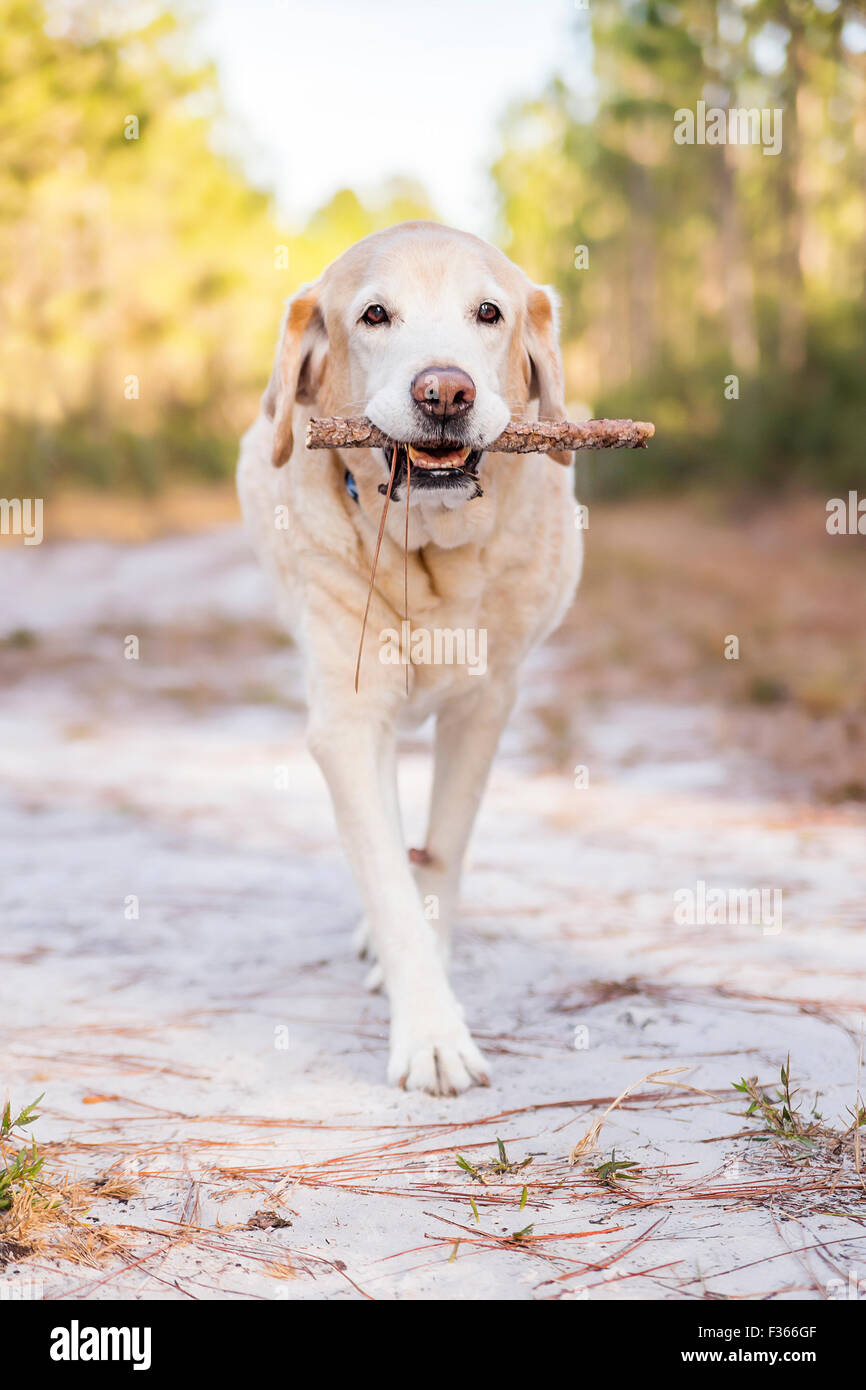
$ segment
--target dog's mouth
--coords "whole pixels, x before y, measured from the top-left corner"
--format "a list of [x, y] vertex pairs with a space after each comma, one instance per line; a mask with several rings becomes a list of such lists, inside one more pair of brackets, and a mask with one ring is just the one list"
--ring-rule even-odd
[[[482, 495], [477, 480], [478, 470], [484, 451], [455, 443], [433, 444], [415, 444], [399, 442], [393, 487], [395, 491], [406, 480], [407, 462], [411, 467], [411, 488], [426, 490], [444, 490], [469, 486], [471, 490], [470, 499]], [[382, 450], [390, 474], [393, 456], [393, 445]], [[387, 493], [387, 482], [379, 486], [379, 493]]]

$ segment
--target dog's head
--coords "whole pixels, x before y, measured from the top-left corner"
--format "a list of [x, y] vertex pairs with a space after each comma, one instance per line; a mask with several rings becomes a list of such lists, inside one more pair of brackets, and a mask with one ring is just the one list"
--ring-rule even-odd
[[[554, 299], [549, 290], [532, 284], [523, 272], [496, 249], [473, 236], [427, 222], [411, 222], [366, 237], [331, 264], [316, 283], [300, 290], [287, 306], [273, 374], [263, 407], [275, 419], [273, 463], [284, 464], [294, 448], [293, 416], [296, 404], [312, 405], [318, 415], [365, 415], [399, 445], [395, 492], [405, 475], [407, 458], [411, 461], [413, 501], [455, 506], [477, 495], [479, 470], [485, 452], [511, 419], [528, 418], [530, 401], [537, 401], [541, 420], [565, 417]], [[389, 449], [381, 460], [385, 480], [393, 460]]]

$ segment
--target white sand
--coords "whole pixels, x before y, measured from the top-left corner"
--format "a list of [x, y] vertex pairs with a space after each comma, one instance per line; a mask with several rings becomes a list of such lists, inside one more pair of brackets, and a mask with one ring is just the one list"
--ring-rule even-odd
[[[493, 1087], [446, 1101], [386, 1087], [386, 1003], [363, 990], [364, 967], [350, 952], [357, 900], [334, 835], [326, 790], [305, 750], [296, 653], [266, 640], [273, 610], [240, 532], [233, 530], [122, 549], [98, 543], [0, 551], [4, 632], [23, 627], [39, 635], [32, 652], [3, 652], [3, 665], [31, 669], [5, 693], [0, 714], [3, 931], [0, 970], [4, 1086], [19, 1105], [46, 1091], [37, 1138], [65, 1143], [64, 1164], [82, 1175], [118, 1168], [141, 1176], [141, 1196], [93, 1206], [93, 1222], [128, 1226], [134, 1254], [95, 1269], [38, 1258], [0, 1272], [0, 1294], [25, 1280], [49, 1297], [447, 1298], [824, 1297], [852, 1273], [866, 1279], [866, 1226], [844, 1214], [840, 1195], [745, 1197], [747, 1184], [804, 1181], [766, 1146], [728, 1137], [751, 1126], [730, 1083], [744, 1073], [771, 1083], [788, 1051], [807, 1102], [835, 1121], [854, 1100], [866, 967], [864, 818], [849, 810], [767, 801], [712, 710], [622, 703], [581, 710], [572, 761], [590, 767], [589, 789], [545, 768], [536, 706], [557, 701], [566, 650], [551, 647], [536, 656], [482, 811], [466, 888], [453, 974], [474, 1032], [493, 1067]], [[617, 1195], [565, 1160], [571, 1146], [619, 1090], [666, 1066], [718, 1099], [651, 1085], [605, 1123], [597, 1163], [615, 1153], [644, 1166], [644, 1176]], [[719, 888], [781, 888], [783, 930], [768, 934], [758, 925], [676, 926], [673, 894], [701, 880]], [[413, 843], [419, 843], [427, 765], [424, 733], [408, 742], [402, 777]], [[483, 1187], [454, 1162], [493, 1159], [496, 1135], [528, 1169]], [[260, 1208], [279, 1211], [292, 1227], [247, 1231], [246, 1221]], [[496, 1239], [532, 1224], [532, 1237], [592, 1233], [503, 1247]], [[141, 660], [123, 660], [125, 635], [141, 635]], [[290, 791], [275, 790], [276, 766], [287, 767]], [[123, 913], [129, 895], [139, 898], [138, 921]]]

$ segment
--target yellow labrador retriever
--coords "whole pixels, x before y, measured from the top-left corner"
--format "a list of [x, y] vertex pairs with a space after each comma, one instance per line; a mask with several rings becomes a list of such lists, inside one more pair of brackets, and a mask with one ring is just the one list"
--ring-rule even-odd
[[[519, 667], [530, 648], [558, 625], [573, 595], [581, 566], [581, 532], [575, 527], [572, 470], [552, 457], [485, 452], [511, 418], [564, 419], [562, 376], [552, 298], [496, 249], [473, 236], [427, 222], [409, 222], [365, 238], [330, 265], [317, 282], [300, 290], [286, 307], [272, 376], [257, 420], [243, 438], [237, 479], [245, 520], [275, 587], [282, 615], [303, 650], [308, 688], [309, 746], [329, 785], [339, 831], [364, 905], [362, 935], [377, 959], [371, 983], [383, 982], [391, 1007], [389, 1082], [446, 1095], [489, 1080], [487, 1064], [473, 1041], [447, 975], [449, 935], [463, 859], [497, 744], [513, 704]], [[400, 721], [420, 722], [436, 716], [434, 775], [426, 847], [406, 853], [397, 794], [396, 739]], [[393, 450], [306, 451], [304, 429], [312, 416], [366, 415], [399, 446]], [[393, 482], [356, 694], [355, 660], [379, 526], [392, 471]]]

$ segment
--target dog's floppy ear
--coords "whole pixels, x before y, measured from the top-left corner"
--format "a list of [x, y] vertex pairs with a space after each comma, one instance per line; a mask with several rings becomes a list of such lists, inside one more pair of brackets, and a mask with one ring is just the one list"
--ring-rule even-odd
[[313, 284], [302, 287], [288, 303], [283, 317], [277, 351], [271, 378], [263, 399], [263, 408], [266, 415], [275, 420], [272, 461], [275, 467], [282, 466], [291, 455], [293, 446], [293, 413], [295, 404], [313, 401], [320, 384], [327, 354], [327, 337], [320, 307], [318, 285]]
[[[558, 338], [558, 302], [554, 291], [548, 287], [532, 286], [529, 291], [526, 309], [526, 346], [531, 366], [530, 397], [539, 401], [538, 419], [560, 421], [565, 419], [565, 408], [562, 366]], [[549, 455], [561, 464], [571, 463], [572, 453], [559, 451]]]

